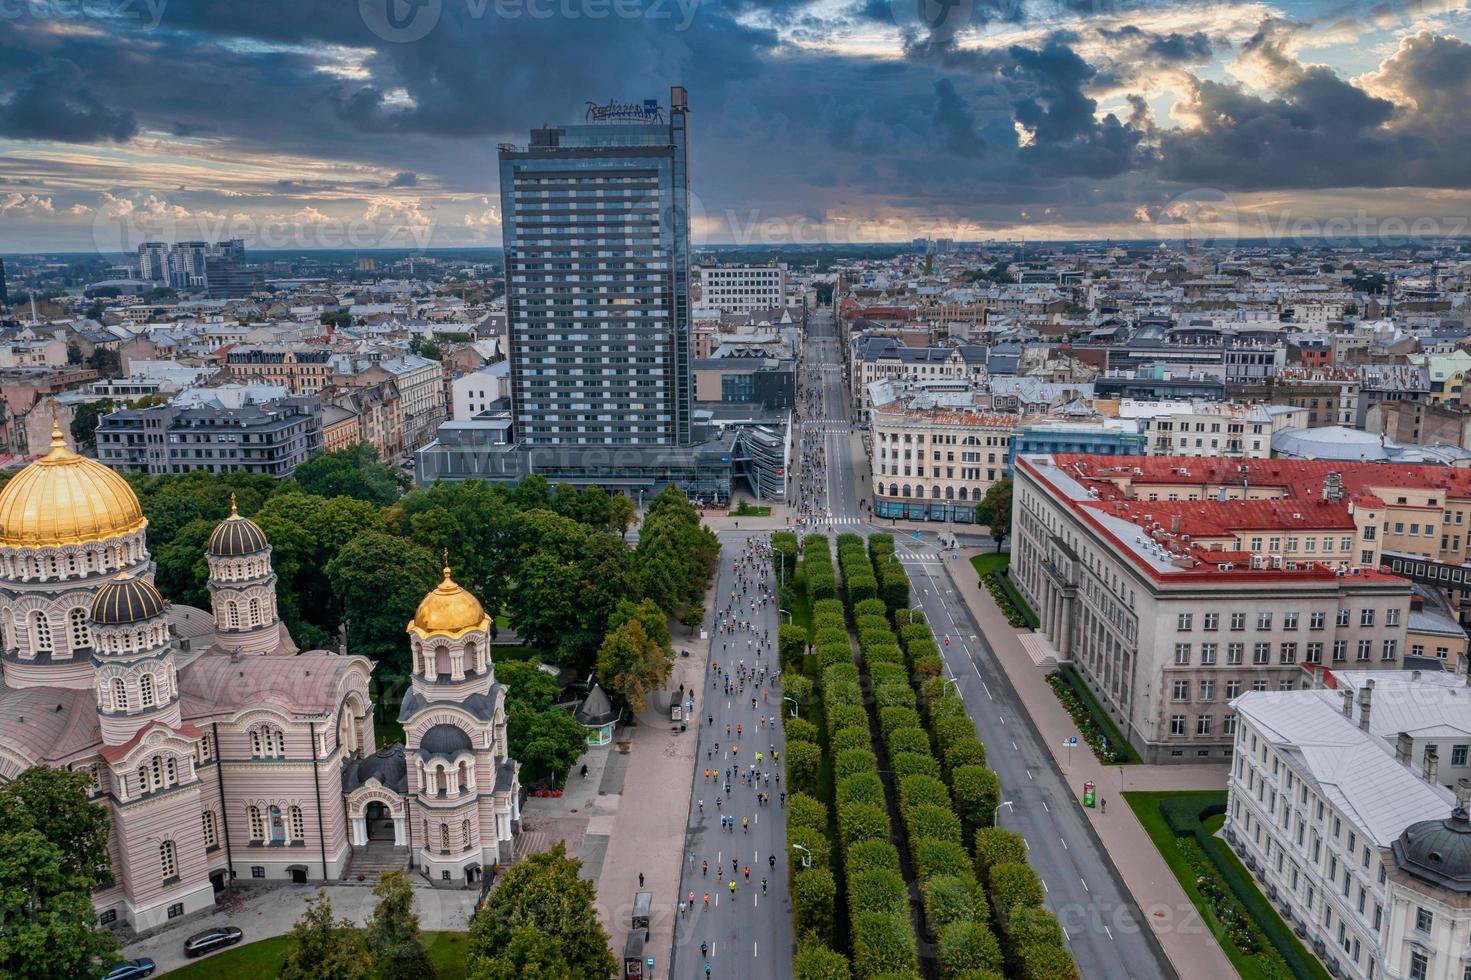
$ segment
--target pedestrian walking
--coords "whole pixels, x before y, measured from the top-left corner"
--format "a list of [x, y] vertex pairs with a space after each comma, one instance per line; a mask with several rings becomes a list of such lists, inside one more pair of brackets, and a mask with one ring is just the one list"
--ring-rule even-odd
[[645, 877], [643, 873], [639, 873], [638, 877], [639, 885], [641, 889], [644, 887], [645, 881]]
[[709, 864], [708, 860], [702, 861], [702, 877], [707, 877]]

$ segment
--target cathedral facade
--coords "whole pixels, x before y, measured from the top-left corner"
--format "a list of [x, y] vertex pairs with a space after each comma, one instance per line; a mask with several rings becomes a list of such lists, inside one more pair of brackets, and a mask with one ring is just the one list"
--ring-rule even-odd
[[518, 765], [507, 756], [504, 691], [495, 681], [489, 618], [478, 601], [449, 577], [426, 597], [405, 632], [415, 668], [401, 711], [406, 743], [377, 750], [369, 691], [373, 661], [325, 650], [299, 651], [278, 614], [270, 544], [258, 525], [234, 512], [214, 530], [207, 547], [211, 611], [168, 603], [156, 589], [141, 506], [126, 481], [106, 467], [69, 451], [58, 429], [48, 452], [0, 489], [0, 783], [37, 764], [83, 771], [91, 778], [91, 799], [108, 810], [114, 885], [93, 897], [100, 921], [143, 931], [207, 907], [233, 878], [329, 881], [345, 876], [358, 855], [407, 865], [438, 886], [474, 886], [487, 868], [509, 863], [519, 815]]

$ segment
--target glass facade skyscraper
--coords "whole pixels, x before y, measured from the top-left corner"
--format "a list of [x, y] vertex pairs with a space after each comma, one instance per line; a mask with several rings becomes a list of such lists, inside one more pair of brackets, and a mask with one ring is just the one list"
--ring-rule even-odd
[[666, 447], [691, 445], [693, 406], [689, 304], [689, 219], [685, 89], [675, 87], [667, 110], [652, 101], [631, 105], [588, 106], [589, 124], [533, 130], [528, 146], [501, 145], [499, 159], [505, 254], [514, 439], [523, 447]]

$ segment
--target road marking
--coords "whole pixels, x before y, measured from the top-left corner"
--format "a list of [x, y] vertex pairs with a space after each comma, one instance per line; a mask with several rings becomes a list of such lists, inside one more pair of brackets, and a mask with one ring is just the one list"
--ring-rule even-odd
[[1029, 769], [1027, 772], [1029, 780], [1034, 779], [1032, 772]]
[[1060, 840], [1065, 850], [1069, 849], [1067, 843], [1065, 839], [1060, 837]]
[[1013, 750], [1019, 752], [1019, 750], [1016, 742], [1013, 740], [1012, 742]]
[[1004, 716], [1002, 716], [998, 715], [999, 718], [1001, 723], [1005, 726], [1006, 722]]
[[753, 958], [759, 957], [758, 947], [758, 943], [753, 941]]
[[1090, 890], [1085, 880], [1080, 876], [1080, 881], [1084, 887], [1085, 891], [1090, 891]]
[[1113, 940], [1114, 937], [1112, 935], [1111, 930], [1108, 925], [1105, 925], [1105, 930], [1110, 940]]
[[1064, 932], [1066, 939], [1070, 944], [1071, 940], [1070, 934], [1064, 925], [1062, 928]]
[[[983, 680], [983, 687], [987, 693], [988, 699], [994, 701], [994, 697], [990, 691], [989, 687]], [[977, 667], [977, 673], [979, 677], [979, 671]]]
[[977, 664], [972, 660], [972, 665], [974, 670], [978, 677], [981, 677], [981, 673]]
[[1039, 879], [1042, 883], [1044, 887], [1044, 893], [1051, 892], [1047, 885], [1044, 878], [1042, 880], [1039, 876]]
[[1045, 800], [1041, 802], [1044, 810], [1044, 811], [1050, 813], [1050, 809], [1047, 804]]

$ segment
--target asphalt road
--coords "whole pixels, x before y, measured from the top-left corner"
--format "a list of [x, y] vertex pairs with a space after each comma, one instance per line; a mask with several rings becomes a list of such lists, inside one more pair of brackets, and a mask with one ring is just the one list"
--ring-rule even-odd
[[[790, 978], [795, 945], [788, 892], [785, 821], [781, 802], [780, 762], [773, 765], [771, 746], [780, 753], [785, 747], [781, 726], [758, 728], [758, 716], [782, 716], [779, 684], [772, 682], [757, 686], [747, 683], [744, 694], [724, 694], [724, 676], [709, 670], [697, 701], [699, 738], [693, 794], [685, 843], [681, 897], [695, 892], [695, 905], [677, 925], [673, 961], [668, 976], [686, 979], [705, 977], [705, 963], [710, 963], [712, 980]], [[777, 604], [774, 600], [755, 610], [747, 600], [732, 617], [755, 623], [755, 631], [712, 635], [711, 662], [734, 672], [737, 663], [776, 670]], [[720, 533], [722, 551], [716, 579], [717, 611], [729, 605], [736, 580], [734, 568], [748, 537], [738, 530]], [[721, 781], [706, 781], [704, 769], [747, 771], [759, 750], [764, 757], [757, 769], [771, 777], [758, 788], [771, 796], [765, 807], [756, 802], [758, 789], [737, 777], [728, 796]], [[721, 815], [735, 816], [733, 830], [721, 830]], [[769, 633], [770, 645], [758, 656], [761, 631]], [[733, 857], [736, 862], [736, 891], [729, 890]], [[738, 740], [733, 732], [737, 723], [745, 730]], [[709, 943], [709, 953], [701, 956], [700, 944]], [[767, 879], [766, 895], [762, 893], [761, 879]], [[743, 830], [742, 817], [751, 821]]]
[[[964, 602], [956, 595], [950, 575], [937, 558], [938, 543], [933, 533], [920, 540], [901, 530], [894, 532], [898, 550], [911, 578], [914, 604], [925, 612], [943, 649], [948, 669], [988, 750], [988, 762], [999, 776], [1004, 804], [1000, 812], [1000, 825], [1023, 835], [1029, 846], [1029, 860], [1047, 888], [1047, 904], [1063, 926], [1076, 961], [1084, 977], [1150, 979], [1176, 977], [1090, 825], [1079, 800], [1083, 788], [1070, 786], [1056, 766]], [[851, 530], [863, 533], [889, 528], [843, 527], [866, 519], [856, 500], [868, 497], [866, 460], [855, 458], [848, 434], [829, 433], [826, 437], [829, 495], [835, 531]], [[808, 379], [821, 378], [824, 416], [844, 423], [850, 418], [847, 393], [841, 377], [841, 351], [830, 315], [814, 318], [806, 355]]]

